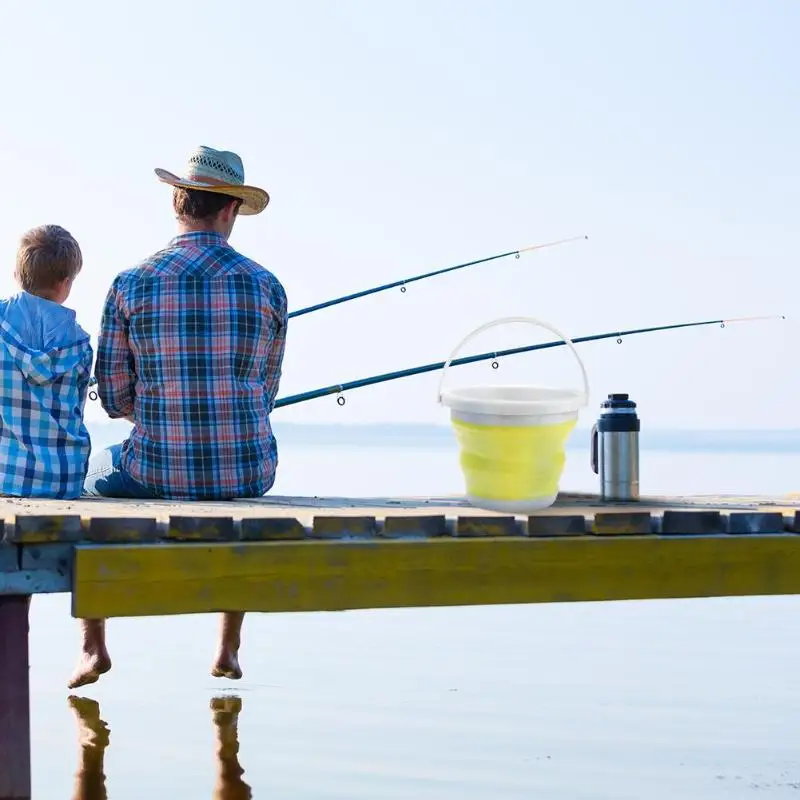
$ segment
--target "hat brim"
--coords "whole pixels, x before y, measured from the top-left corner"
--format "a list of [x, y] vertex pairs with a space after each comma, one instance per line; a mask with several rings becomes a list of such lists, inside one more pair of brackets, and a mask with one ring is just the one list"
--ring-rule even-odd
[[175, 187], [200, 190], [229, 195], [243, 201], [238, 212], [243, 215], [253, 215], [261, 213], [269, 203], [269, 194], [264, 190], [257, 187], [247, 185], [216, 183], [209, 183], [180, 177], [164, 169], [156, 168], [155, 173], [160, 181]]

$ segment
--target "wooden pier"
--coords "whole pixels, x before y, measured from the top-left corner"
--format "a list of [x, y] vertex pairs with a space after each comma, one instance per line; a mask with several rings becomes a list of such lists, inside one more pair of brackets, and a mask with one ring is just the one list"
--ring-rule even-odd
[[30, 798], [28, 612], [31, 594], [71, 592], [73, 616], [84, 618], [164, 615], [229, 611], [274, 612], [759, 595], [800, 594], [800, 497], [706, 497], [644, 498], [636, 504], [603, 505], [590, 495], [564, 494], [553, 508], [524, 518], [473, 509], [459, 498], [264, 498], [247, 502], [189, 503], [86, 500], [72, 502], [0, 500], [3, 525], [0, 547], [0, 800]]

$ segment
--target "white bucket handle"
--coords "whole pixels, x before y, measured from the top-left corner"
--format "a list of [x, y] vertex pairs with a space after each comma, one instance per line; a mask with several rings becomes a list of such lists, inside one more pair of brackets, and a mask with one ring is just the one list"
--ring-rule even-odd
[[559, 337], [570, 348], [578, 363], [582, 374], [584, 391], [581, 406], [585, 406], [588, 402], [589, 390], [589, 385], [587, 373], [584, 364], [571, 340], [551, 325], [531, 317], [505, 317], [485, 324], [474, 330], [459, 343], [448, 358], [443, 368], [438, 391], [437, 403], [442, 404], [442, 391], [447, 371], [451, 363], [459, 352], [472, 338], [490, 328], [509, 323], [523, 323], [543, 328]]

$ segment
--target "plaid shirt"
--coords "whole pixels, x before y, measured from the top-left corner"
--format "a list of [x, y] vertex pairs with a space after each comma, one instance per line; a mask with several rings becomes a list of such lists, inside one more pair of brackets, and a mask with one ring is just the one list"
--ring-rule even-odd
[[95, 371], [101, 403], [111, 418], [134, 416], [134, 429], [122, 446], [121, 467], [130, 476], [160, 496], [169, 499], [224, 499], [262, 496], [273, 486], [277, 464], [277, 447], [269, 421], [281, 375], [287, 324], [287, 302], [284, 288], [274, 275], [234, 250], [222, 236], [209, 232], [194, 232], [175, 237], [166, 248], [116, 277], [108, 294], [102, 318]]
[[90, 438], [83, 420], [93, 357], [89, 335], [77, 324], [74, 311], [24, 292], [0, 303], [0, 365], [2, 386], [0, 390], [0, 495], [34, 498], [75, 499], [81, 495], [90, 453]]

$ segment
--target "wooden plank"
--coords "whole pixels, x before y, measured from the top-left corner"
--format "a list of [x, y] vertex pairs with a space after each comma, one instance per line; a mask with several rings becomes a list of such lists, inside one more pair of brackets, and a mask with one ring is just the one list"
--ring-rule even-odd
[[296, 518], [280, 517], [272, 518], [245, 518], [241, 520], [241, 540], [246, 541], [258, 541], [303, 539], [306, 534], [305, 528]]
[[380, 536], [388, 538], [421, 537], [434, 537], [446, 535], [447, 531], [447, 521], [445, 515], [430, 515], [426, 516], [387, 516]]
[[465, 605], [787, 594], [800, 594], [800, 536], [767, 534], [752, 536], [590, 536], [571, 538], [499, 537], [461, 539], [446, 537], [425, 540], [321, 541], [212, 544], [77, 546], [74, 566], [73, 615], [80, 617], [138, 616], [212, 612], [221, 610], [276, 612]]
[[[462, 513], [499, 517], [505, 514], [473, 508], [462, 496], [416, 497], [382, 496], [376, 497], [322, 497], [269, 495], [263, 498], [220, 502], [139, 501], [104, 498], [91, 498], [69, 501], [0, 498], [0, 518], [13, 522], [15, 516], [81, 516], [85, 519], [96, 517], [154, 517], [163, 523], [172, 515], [198, 517], [230, 516], [237, 520], [246, 518], [289, 517], [297, 518], [305, 527], [310, 527], [314, 516], [353, 516], [372, 515], [380, 519], [389, 513], [393, 516], [446, 515], [450, 520]], [[800, 495], [710, 495], [706, 496], [643, 496], [636, 504], [636, 510], [649, 512], [658, 517], [666, 510], [725, 510], [779, 511], [790, 517], [800, 508]], [[564, 492], [546, 513], [551, 516], [581, 514], [589, 518], [599, 512], [616, 510], [614, 506], [602, 502], [596, 495]], [[525, 521], [527, 515], [517, 515], [518, 519]]]
[[472, 538], [477, 537], [519, 536], [521, 532], [519, 523], [514, 516], [491, 517], [487, 516], [459, 516], [456, 523], [455, 534], [458, 537]]
[[158, 523], [155, 518], [123, 517], [93, 517], [89, 524], [86, 539], [93, 542], [124, 543], [152, 542], [158, 540]]
[[231, 541], [238, 538], [236, 528], [232, 517], [212, 517], [172, 515], [169, 519], [168, 529], [166, 535], [168, 539], [180, 541]]
[[0, 596], [0, 800], [29, 800], [31, 796], [31, 764], [28, 633], [29, 598], [24, 596]]
[[19, 591], [28, 594], [64, 592], [70, 590], [73, 555], [73, 544], [43, 544], [41, 545], [25, 545], [21, 547], [19, 572], [6, 575], [4, 594], [9, 594]]
[[651, 533], [652, 520], [650, 512], [603, 512], [595, 515], [592, 527], [592, 533], [599, 535], [647, 535]]
[[19, 557], [17, 547], [13, 545], [0, 542], [0, 573], [16, 571], [19, 567]]
[[319, 515], [314, 517], [312, 532], [313, 537], [323, 539], [370, 538], [377, 534], [377, 521], [374, 515], [352, 516], [337, 516]]
[[784, 532], [786, 525], [783, 515], [779, 512], [731, 512], [729, 516], [728, 533], [733, 534], [771, 534]]
[[716, 510], [696, 511], [668, 510], [663, 513], [661, 524], [661, 530], [662, 534], [689, 535], [721, 534], [726, 532], [725, 520], [720, 512]]
[[49, 570], [43, 569], [41, 570], [19, 570], [15, 572], [0, 572], [0, 595], [28, 595], [50, 593], [65, 593], [71, 591], [71, 577], [69, 573], [65, 574]]
[[538, 514], [528, 517], [527, 534], [531, 536], [569, 536], [584, 535], [587, 531], [587, 521], [585, 515], [561, 515]]
[[54, 543], [77, 542], [83, 537], [82, 521], [80, 515], [68, 514], [53, 514], [47, 515], [25, 514], [17, 517], [15, 525], [5, 532], [7, 541], [20, 544]]
[[73, 544], [45, 544], [43, 545], [30, 545], [22, 547], [20, 566], [20, 570], [44, 570], [69, 576], [71, 569], [73, 557]]

